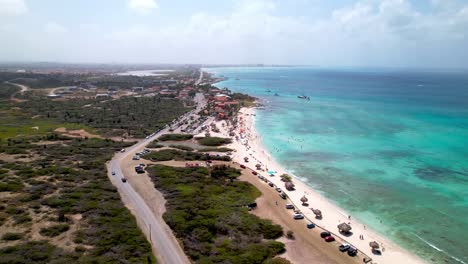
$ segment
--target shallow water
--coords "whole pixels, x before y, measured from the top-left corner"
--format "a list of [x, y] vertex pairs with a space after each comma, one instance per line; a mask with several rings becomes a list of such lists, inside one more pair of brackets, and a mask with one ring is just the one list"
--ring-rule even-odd
[[[356, 218], [429, 261], [435, 263], [468, 263], [468, 254], [465, 240], [468, 236], [468, 73], [452, 71], [427, 72], [392, 70], [330, 69], [299, 68], [212, 68], [206, 70], [230, 78], [216, 85], [259, 97], [266, 108], [257, 112], [256, 127], [262, 137], [262, 142], [280, 164], [311, 186], [351, 213]], [[310, 96], [310, 100], [298, 99], [298, 95]]]

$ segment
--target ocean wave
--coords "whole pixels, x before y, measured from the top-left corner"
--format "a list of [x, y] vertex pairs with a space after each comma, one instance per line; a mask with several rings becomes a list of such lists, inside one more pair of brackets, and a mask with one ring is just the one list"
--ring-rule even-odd
[[446, 255], [451, 258], [460, 263], [467, 264], [467, 263], [460, 259], [456, 257], [449, 254], [443, 250], [434, 245], [418, 235], [414, 233], [412, 234], [429, 246], [434, 249]]

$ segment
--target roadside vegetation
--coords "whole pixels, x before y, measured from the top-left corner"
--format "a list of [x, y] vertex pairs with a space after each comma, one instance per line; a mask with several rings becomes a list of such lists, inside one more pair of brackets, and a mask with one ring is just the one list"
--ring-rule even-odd
[[233, 149], [224, 147], [217, 148], [215, 147], [207, 147], [205, 148], [201, 148], [197, 150], [200, 152], [229, 152], [233, 151]]
[[158, 140], [163, 141], [182, 141], [189, 140], [193, 138], [193, 135], [189, 134], [178, 134], [172, 133], [174, 134], [165, 134], [159, 137]]
[[172, 144], [170, 145], [169, 146], [169, 147], [181, 150], [188, 151], [192, 151], [195, 149], [193, 148], [188, 146], [182, 145], [176, 145]]
[[209, 146], [219, 146], [231, 143], [233, 141], [229, 138], [213, 137], [198, 137], [200, 138], [196, 138], [198, 142], [200, 145]]
[[142, 156], [142, 158], [147, 159], [153, 161], [167, 161], [171, 160], [184, 161], [199, 161], [214, 160], [229, 161], [232, 159], [228, 156], [210, 155], [206, 153], [201, 153], [190, 151], [184, 151], [176, 149], [163, 149], [158, 151], [153, 151], [149, 153]]
[[[0, 161], [0, 186], [10, 186], [0, 191], [4, 194], [0, 200], [0, 224], [8, 233], [0, 234], [3, 241], [16, 241], [15, 245], [4, 247], [0, 246], [0, 263], [67, 263], [73, 261], [83, 263], [92, 260], [96, 263], [146, 263], [153, 260], [150, 245], [138, 228], [135, 220], [128, 210], [124, 207], [116, 190], [108, 180], [105, 165], [114, 152], [131, 144], [99, 139], [73, 139], [55, 134], [49, 134], [45, 136], [25, 137], [0, 141], [0, 152], [5, 154], [10, 153], [25, 153], [12, 155], [19, 160]], [[66, 235], [70, 239], [64, 238], [67, 243], [66, 248], [48, 239]], [[79, 221], [81, 227], [70, 234], [72, 227], [77, 225]], [[43, 226], [35, 235], [37, 228], [30, 228], [35, 225]], [[31, 241], [34, 236], [42, 237], [40, 241]], [[43, 146], [41, 142], [49, 142]]]
[[223, 165], [214, 166], [210, 168], [201, 167], [195, 168], [179, 168], [160, 165], [154, 165], [148, 169], [156, 188], [162, 192], [167, 201], [164, 219], [180, 240], [187, 255], [196, 263], [265, 263], [278, 263], [272, 260], [276, 255], [284, 251], [284, 244], [273, 240], [282, 236], [283, 232], [281, 226], [273, 224], [270, 220], [261, 219], [254, 215], [249, 213], [247, 205], [253, 202], [260, 194], [256, 188], [248, 183], [236, 180], [240, 174], [240, 170]]

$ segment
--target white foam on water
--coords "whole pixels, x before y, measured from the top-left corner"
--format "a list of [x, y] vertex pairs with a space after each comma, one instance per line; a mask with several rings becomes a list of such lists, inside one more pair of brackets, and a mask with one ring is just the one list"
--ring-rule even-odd
[[414, 235], [426, 244], [432, 248], [438, 251], [443, 253], [449, 257], [455, 260], [460, 263], [467, 264], [467, 263], [460, 259], [459, 259], [456, 257], [449, 254], [443, 250], [439, 248], [433, 244], [424, 239], [418, 235], [413, 233], [413, 235]]

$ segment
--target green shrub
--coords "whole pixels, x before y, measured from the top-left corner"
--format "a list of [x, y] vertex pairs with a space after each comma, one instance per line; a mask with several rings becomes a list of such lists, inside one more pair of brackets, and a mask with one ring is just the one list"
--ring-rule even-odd
[[204, 148], [198, 149], [198, 152], [232, 152], [233, 150], [234, 149], [223, 147], [218, 148], [214, 147], [208, 147]]
[[189, 134], [164, 134], [158, 138], [158, 140], [163, 141], [182, 141], [189, 140], [193, 138], [193, 135]]
[[49, 227], [43, 228], [42, 227], [39, 233], [44, 236], [50, 237], [54, 237], [59, 235], [64, 232], [68, 231], [70, 227], [68, 224], [58, 224]]
[[202, 138], [197, 138], [198, 143], [205, 146], [220, 146], [222, 145], [231, 143], [233, 141], [229, 138], [211, 137], [200, 137]]
[[169, 147], [181, 150], [188, 151], [192, 151], [195, 150], [191, 147], [182, 145], [170, 145]]
[[7, 232], [9, 233], [5, 233], [2, 237], [2, 240], [9, 241], [19, 240], [23, 238], [23, 234], [21, 233], [13, 233]]

